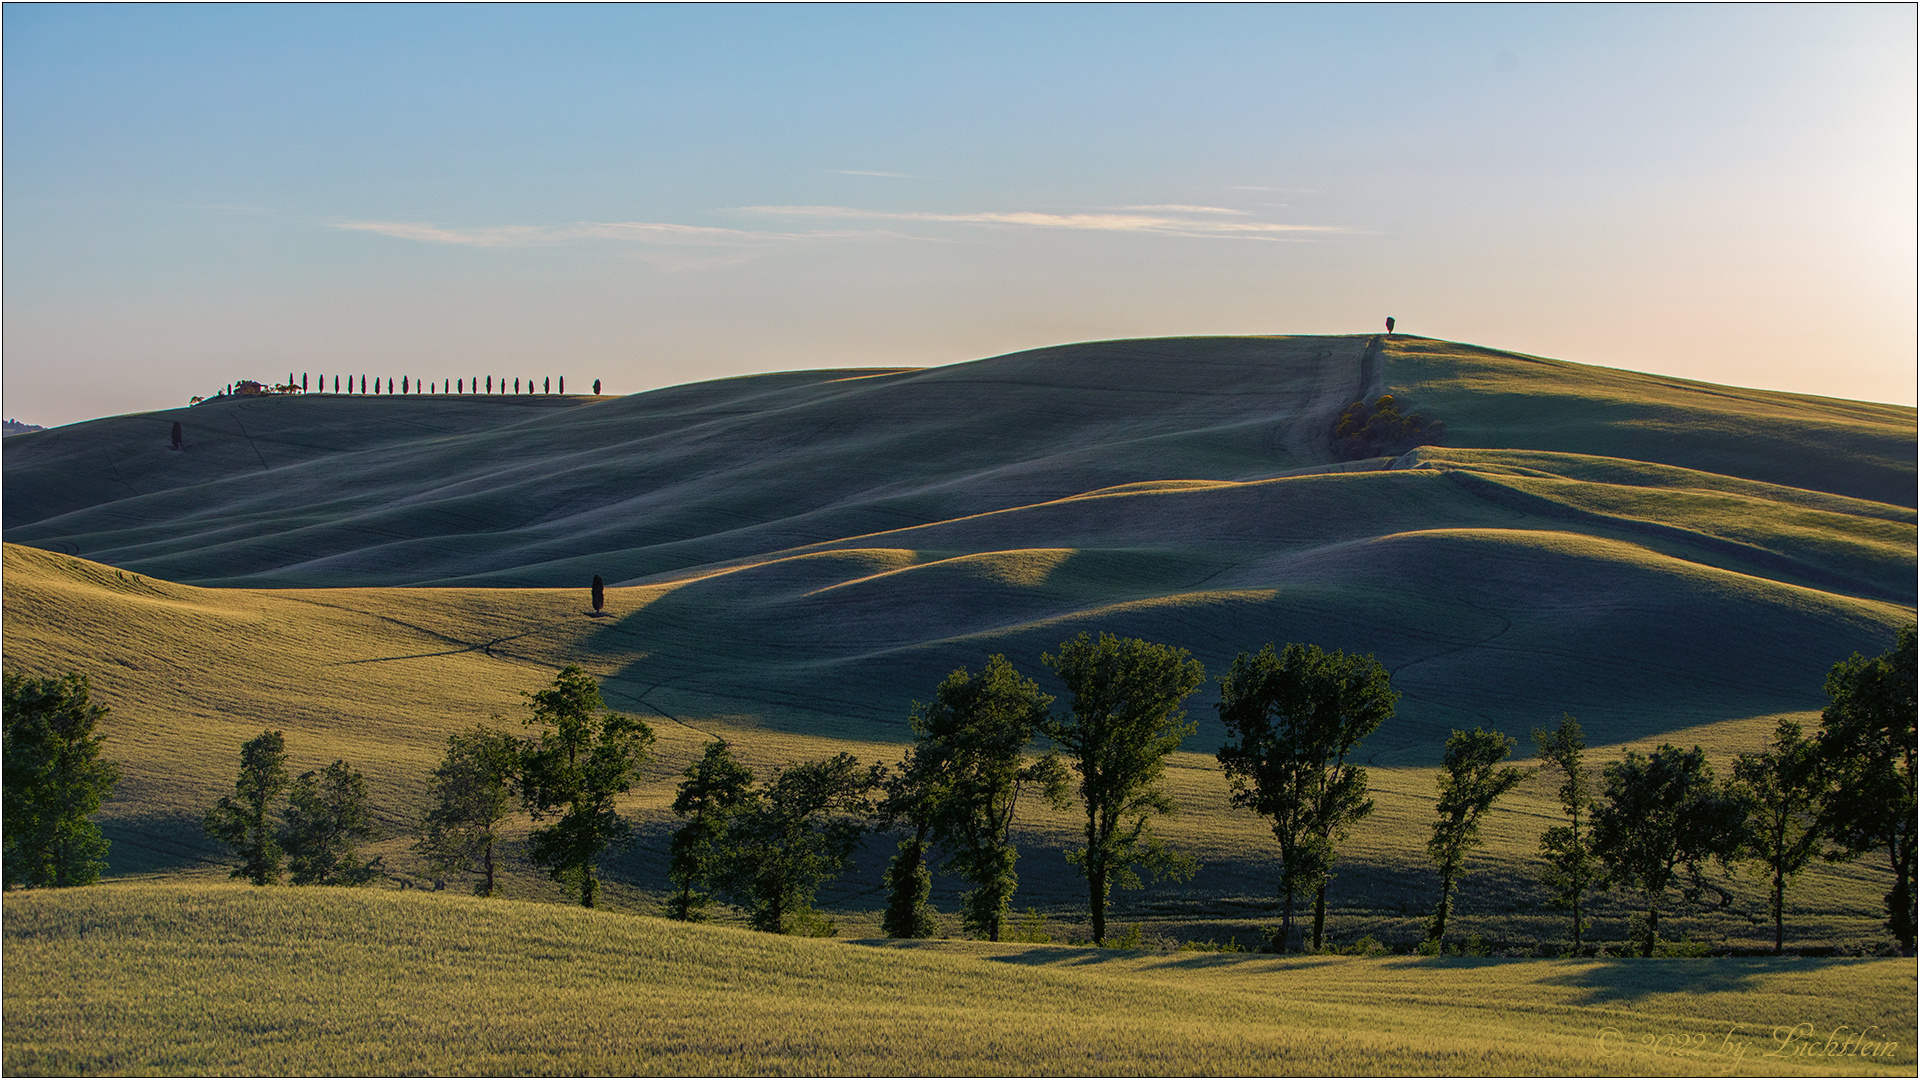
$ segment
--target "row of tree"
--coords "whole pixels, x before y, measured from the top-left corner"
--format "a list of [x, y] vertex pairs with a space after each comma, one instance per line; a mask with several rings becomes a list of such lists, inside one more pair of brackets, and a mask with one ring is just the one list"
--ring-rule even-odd
[[[875, 829], [905, 832], [887, 872], [886, 932], [905, 937], [931, 933], [931, 866], [967, 881], [961, 916], [969, 933], [999, 939], [1017, 886], [1016, 815], [1034, 801], [1084, 808], [1084, 843], [1066, 854], [1086, 879], [1093, 940], [1106, 942], [1106, 904], [1113, 887], [1139, 887], [1143, 875], [1186, 877], [1195, 864], [1156, 837], [1151, 821], [1173, 807], [1161, 785], [1167, 758], [1194, 729], [1181, 708], [1205, 674], [1183, 649], [1104, 634], [1082, 634], [1041, 658], [1072, 694], [1066, 712], [1000, 655], [978, 673], [955, 670], [910, 717], [916, 742], [897, 765], [864, 765], [847, 754], [778, 769], [760, 783], [720, 739], [684, 772], [673, 808], [685, 821], [670, 844], [671, 915], [698, 919], [712, 892], [746, 909], [754, 926], [776, 932], [823, 932], [831, 926], [811, 906], [819, 886], [846, 871], [863, 834]], [[1565, 820], [1539, 839], [1553, 903], [1569, 909], [1576, 947], [1589, 927], [1593, 893], [1628, 888], [1644, 902], [1640, 950], [1653, 953], [1661, 917], [1680, 905], [1727, 906], [1732, 894], [1704, 871], [1750, 859], [1766, 869], [1777, 951], [1784, 943], [1785, 889], [1811, 859], [1885, 854], [1892, 872], [1887, 926], [1908, 953], [1915, 938], [1915, 630], [1906, 628], [1889, 654], [1836, 664], [1825, 685], [1831, 701], [1814, 735], [1784, 721], [1761, 751], [1740, 755], [1723, 783], [1700, 748], [1631, 752], [1593, 776], [1577, 720], [1534, 733], [1544, 765], [1558, 777]], [[1386, 671], [1371, 658], [1293, 644], [1238, 656], [1221, 682], [1220, 716], [1231, 738], [1218, 752], [1235, 803], [1267, 818], [1280, 849], [1281, 949], [1323, 944], [1326, 891], [1339, 846], [1375, 807], [1356, 750], [1397, 704]], [[499, 829], [517, 805], [533, 819], [529, 856], [591, 907], [598, 898], [598, 860], [633, 831], [614, 803], [637, 783], [654, 739], [645, 722], [607, 711], [593, 678], [570, 666], [549, 687], [529, 694], [528, 737], [479, 726], [453, 736], [433, 778], [418, 849], [436, 869], [480, 873], [479, 893], [495, 892]], [[34, 679], [6, 675], [5, 874], [7, 885], [86, 885], [102, 869], [107, 844], [90, 818], [118, 780], [118, 767], [102, 759], [85, 677]], [[209, 810], [204, 827], [242, 860], [233, 875], [268, 885], [290, 870], [294, 884], [356, 884], [379, 875], [380, 864], [357, 853], [374, 828], [363, 777], [343, 761], [288, 779], [283, 735], [269, 730], [245, 745], [234, 792]], [[1516, 744], [1504, 734], [1477, 729], [1448, 739], [1428, 853], [1440, 875], [1428, 946], [1441, 949], [1468, 857], [1493, 804], [1527, 775], [1505, 762]], [[1313, 898], [1311, 933], [1296, 925], [1301, 901]], [[1036, 735], [1054, 748], [1030, 754]]]
[[[314, 375], [313, 392], [340, 394], [491, 394], [495, 393], [495, 381], [492, 376], [456, 379], [454, 387], [447, 387], [443, 381], [422, 382], [409, 376], [399, 377], [397, 390], [394, 378], [386, 376], [383, 387], [381, 376], [372, 378], [370, 392], [368, 375], [360, 374], [356, 390], [355, 376], [345, 376], [344, 391], [340, 375], [333, 375], [330, 391], [326, 375]], [[222, 396], [255, 396], [309, 393], [309, 374], [300, 373], [297, 383], [291, 372], [286, 383], [269, 386], [253, 380], [240, 380], [223, 387]], [[524, 394], [550, 394], [555, 392], [554, 377], [543, 377], [536, 392], [534, 378], [526, 378]], [[512, 380], [510, 391], [507, 377], [500, 377], [498, 384], [500, 394], [522, 394], [522, 380], [517, 377]], [[565, 394], [564, 375], [558, 378], [558, 393]], [[593, 394], [600, 395], [600, 380], [593, 382]], [[195, 396], [192, 403], [204, 400]]]

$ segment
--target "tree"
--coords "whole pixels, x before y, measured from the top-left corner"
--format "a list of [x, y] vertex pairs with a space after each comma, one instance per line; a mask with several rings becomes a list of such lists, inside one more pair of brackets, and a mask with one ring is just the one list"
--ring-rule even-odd
[[559, 391], [561, 394], [565, 394], [564, 385], [564, 375], [560, 376], [558, 381]]
[[58, 678], [31, 678], [15, 673], [4, 674], [4, 774], [0, 786], [5, 808], [0, 813], [0, 829], [4, 834], [0, 864], [6, 887], [63, 887], [93, 884], [104, 867], [109, 844], [91, 818], [111, 793], [121, 774], [118, 764], [98, 757], [105, 737], [94, 733], [96, 725], [109, 708], [91, 703], [87, 677], [74, 672]]
[[681, 891], [667, 903], [670, 916], [687, 921], [698, 921], [709, 898], [696, 891], [696, 886], [709, 880], [717, 847], [734, 815], [752, 799], [753, 773], [733, 758], [727, 740], [721, 739], [708, 744], [701, 759], [686, 768], [671, 810], [688, 821], [673, 836], [669, 849], [668, 877]]
[[882, 878], [887, 894], [887, 905], [882, 917], [882, 929], [889, 937], [912, 939], [931, 937], [938, 931], [938, 917], [931, 904], [932, 880], [927, 860], [928, 836], [931, 826], [932, 801], [938, 790], [938, 764], [922, 756], [917, 748], [908, 749], [899, 772], [887, 775], [881, 785], [884, 793], [874, 813], [875, 828], [884, 830], [904, 821], [912, 828], [912, 834], [902, 839]]
[[1899, 632], [1894, 649], [1869, 661], [1856, 654], [1833, 667], [1825, 683], [1830, 702], [1817, 737], [1820, 758], [1835, 787], [1822, 822], [1837, 844], [1832, 858], [1854, 858], [1872, 852], [1886, 852], [1894, 883], [1886, 897], [1887, 925], [1905, 953], [1914, 954], [1916, 927], [1916, 786], [1916, 627], [1910, 624]]
[[170, 437], [170, 448], [177, 451], [183, 449], [183, 431], [181, 423], [177, 420], [172, 422]]
[[1734, 765], [1734, 779], [1749, 807], [1744, 839], [1745, 851], [1760, 859], [1771, 879], [1770, 908], [1775, 928], [1775, 955], [1784, 952], [1784, 889], [1820, 849], [1824, 836], [1819, 820], [1826, 798], [1828, 778], [1822, 769], [1816, 742], [1802, 735], [1800, 724], [1782, 719], [1777, 726], [1772, 740], [1761, 753], [1740, 753]]
[[438, 873], [476, 872], [482, 875], [473, 892], [486, 898], [496, 894], [495, 850], [499, 826], [511, 810], [511, 794], [522, 751], [521, 741], [505, 733], [476, 725], [468, 730], [448, 736], [446, 754], [429, 779], [429, 805], [422, 819], [422, 834], [414, 847]]
[[537, 828], [531, 834], [530, 857], [554, 879], [577, 889], [582, 906], [594, 907], [598, 892], [597, 861], [608, 848], [629, 839], [632, 826], [616, 812], [613, 801], [636, 783], [655, 737], [645, 722], [603, 710], [604, 706], [596, 681], [579, 667], [571, 665], [559, 672], [550, 688], [526, 694], [532, 714], [525, 723], [543, 729], [527, 747], [521, 763], [520, 780], [523, 802], [536, 821], [555, 817], [553, 824]]
[[1034, 789], [1061, 809], [1067, 804], [1067, 773], [1056, 752], [1029, 763], [1024, 750], [1046, 718], [1052, 699], [1016, 670], [1004, 656], [995, 654], [977, 679], [964, 668], [953, 671], [938, 687], [931, 705], [916, 705], [910, 724], [918, 739], [908, 772], [924, 777], [928, 827], [933, 840], [949, 853], [942, 868], [957, 874], [974, 887], [962, 897], [963, 923], [968, 931], [998, 942], [1018, 879], [1014, 871], [1018, 856], [1009, 836], [1023, 792]]
[[374, 819], [362, 773], [338, 759], [322, 770], [303, 773], [291, 783], [281, 840], [293, 885], [359, 885], [376, 878], [380, 871], [380, 859], [360, 860], [356, 845], [374, 837]]
[[1498, 767], [1513, 749], [1515, 740], [1497, 731], [1475, 728], [1472, 732], [1454, 731], [1448, 740], [1438, 781], [1439, 796], [1428, 854], [1441, 873], [1441, 895], [1428, 927], [1430, 940], [1442, 946], [1459, 879], [1463, 876], [1465, 855], [1480, 845], [1480, 825], [1493, 802], [1527, 777], [1526, 771], [1512, 767]]
[[1310, 891], [1316, 895], [1311, 945], [1318, 950], [1323, 939], [1326, 888], [1338, 843], [1373, 810], [1365, 768], [1348, 760], [1360, 742], [1393, 714], [1398, 695], [1391, 690], [1388, 673], [1372, 657], [1325, 652], [1316, 645], [1289, 644], [1278, 653], [1270, 642], [1259, 654], [1239, 653], [1221, 684], [1220, 718], [1233, 740], [1216, 753], [1230, 781], [1232, 802], [1270, 819], [1281, 850], [1281, 924], [1277, 939], [1282, 949], [1292, 946], [1297, 898]]
[[232, 796], [223, 796], [206, 815], [203, 828], [213, 838], [228, 845], [243, 863], [229, 874], [234, 878], [245, 877], [258, 887], [279, 882], [284, 860], [272, 807], [288, 783], [283, 733], [268, 729], [241, 747], [241, 766]]
[[880, 770], [865, 768], [849, 753], [789, 767], [776, 772], [733, 817], [716, 854], [712, 878], [719, 891], [748, 910], [753, 928], [774, 933], [831, 936], [833, 925], [811, 908], [820, 885], [847, 870], [865, 827], [863, 821], [874, 810], [870, 795], [881, 783]]
[[1593, 813], [1593, 850], [1603, 866], [1605, 884], [1640, 890], [1646, 905], [1641, 944], [1642, 956], [1651, 956], [1658, 939], [1658, 925], [1668, 890], [1681, 870], [1685, 872], [1683, 902], [1696, 905], [1706, 890], [1720, 895], [1722, 907], [1731, 900], [1730, 894], [1705, 880], [1703, 865], [1711, 858], [1724, 865], [1739, 851], [1747, 810], [1741, 798], [1718, 785], [1703, 750], [1697, 746], [1687, 752], [1665, 743], [1649, 757], [1634, 751], [1603, 769], [1601, 798]]
[[1573, 943], [1577, 954], [1588, 922], [1583, 910], [1583, 898], [1601, 874], [1592, 847], [1590, 814], [1593, 802], [1592, 779], [1583, 763], [1584, 739], [1582, 727], [1573, 716], [1564, 713], [1559, 726], [1554, 732], [1536, 728], [1532, 733], [1542, 760], [1561, 780], [1559, 795], [1568, 824], [1549, 827], [1539, 839], [1546, 865], [1541, 878], [1551, 891], [1551, 903], [1571, 911]]
[[1168, 850], [1148, 826], [1151, 815], [1172, 813], [1175, 804], [1159, 787], [1167, 758], [1197, 726], [1185, 721], [1181, 703], [1204, 681], [1204, 668], [1183, 649], [1103, 633], [1095, 640], [1084, 632], [1061, 646], [1058, 656], [1042, 654], [1042, 661], [1064, 681], [1073, 698], [1068, 716], [1048, 718], [1043, 732], [1062, 747], [1080, 777], [1079, 792], [1086, 808], [1085, 846], [1067, 854], [1088, 880], [1091, 929], [1095, 943], [1105, 944], [1105, 903], [1112, 887], [1140, 888], [1139, 869], [1150, 869], [1160, 876], [1184, 877], [1192, 873], [1192, 860]]
[[593, 611], [597, 614], [601, 612], [604, 606], [604, 584], [601, 576], [597, 574], [593, 576], [590, 588], [590, 598]]

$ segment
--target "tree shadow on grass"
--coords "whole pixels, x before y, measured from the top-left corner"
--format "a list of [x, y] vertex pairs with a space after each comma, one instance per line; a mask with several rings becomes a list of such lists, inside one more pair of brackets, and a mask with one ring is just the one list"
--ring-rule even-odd
[[[1565, 970], [1538, 980], [1543, 985], [1569, 987], [1587, 991], [1588, 998], [1578, 1004], [1591, 1005], [1630, 1002], [1661, 994], [1739, 993], [1757, 990], [1764, 977], [1786, 973], [1805, 973], [1839, 965], [1856, 965], [1866, 961], [1850, 958], [1713, 957], [1709, 958], [1640, 958], [1587, 961], [1530, 961], [1565, 965]], [[1451, 960], [1443, 961], [1449, 966], [1515, 961]]]

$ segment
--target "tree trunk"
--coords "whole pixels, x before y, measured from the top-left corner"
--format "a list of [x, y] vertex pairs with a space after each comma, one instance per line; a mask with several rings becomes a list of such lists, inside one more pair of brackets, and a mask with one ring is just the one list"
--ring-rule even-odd
[[1282, 905], [1280, 931], [1276, 951], [1283, 953], [1291, 950], [1295, 905], [1295, 897], [1293, 889], [1283, 885], [1281, 892]]
[[1783, 922], [1784, 888], [1785, 883], [1784, 874], [1780, 868], [1776, 866], [1774, 875], [1772, 897], [1772, 912], [1776, 928], [1774, 955], [1778, 956], [1783, 954]]
[[487, 841], [485, 849], [483, 865], [484, 871], [484, 896], [493, 897], [495, 889], [494, 839], [490, 836]]
[[1090, 851], [1089, 858], [1090, 917], [1092, 937], [1095, 944], [1104, 947], [1105, 938], [1106, 868], [1102, 865], [1097, 867], [1091, 864], [1093, 856]]
[[1650, 898], [1647, 914], [1647, 932], [1642, 947], [1642, 956], [1648, 958], [1652, 956], [1657, 939], [1657, 928], [1659, 913], [1656, 898]]
[[1326, 887], [1323, 883], [1317, 891], [1316, 895], [1313, 924], [1312, 940], [1313, 950], [1318, 952], [1322, 946], [1325, 911]]
[[1915, 896], [1916, 845], [1914, 833], [1910, 824], [1905, 837], [1889, 845], [1894, 879], [1893, 887], [1886, 899], [1889, 917], [1888, 926], [1898, 941], [1904, 955], [1914, 955], [1916, 943]]
[[1451, 901], [1455, 886], [1455, 871], [1450, 867], [1442, 867], [1442, 894], [1435, 911], [1430, 939], [1444, 947], [1444, 935], [1451, 908]]
[[581, 902], [584, 907], [593, 908], [596, 904], [599, 883], [591, 868], [583, 868], [582, 893]]

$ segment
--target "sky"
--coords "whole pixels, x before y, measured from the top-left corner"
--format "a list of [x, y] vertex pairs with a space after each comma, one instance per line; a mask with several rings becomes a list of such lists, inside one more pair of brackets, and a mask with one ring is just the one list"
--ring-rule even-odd
[[1161, 335], [1371, 333], [1391, 314], [1402, 331], [1557, 358], [1716, 382], [1913, 405], [1916, 393], [1916, 15], [1914, 6], [169, 6], [7, 4], [1, 13], [0, 411], [42, 425], [183, 405], [242, 377], [275, 383], [296, 372], [445, 378], [562, 376], [618, 394], [736, 374], [804, 368], [938, 365], [1073, 341]]

